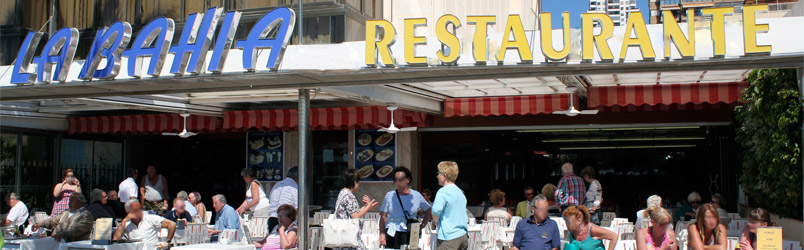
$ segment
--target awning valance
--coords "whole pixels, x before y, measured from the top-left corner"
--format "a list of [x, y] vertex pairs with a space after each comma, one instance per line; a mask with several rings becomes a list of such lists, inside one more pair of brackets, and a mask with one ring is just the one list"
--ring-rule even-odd
[[588, 93], [588, 107], [593, 109], [602, 106], [612, 106], [617, 105], [622, 106], [633, 105], [637, 106], [662, 104], [666, 105], [677, 104], [686, 104], [690, 103], [695, 104], [707, 103], [711, 104], [720, 103], [733, 103], [739, 101], [742, 90], [750, 85], [746, 82], [730, 82], [728, 83], [704, 83], [682, 84], [670, 84], [618, 86], [590, 87]]
[[[313, 108], [310, 113], [311, 130], [373, 129], [390, 126], [390, 112], [383, 106], [364, 106], [357, 107]], [[262, 110], [230, 111], [224, 112], [223, 128], [229, 130], [242, 130], [252, 128], [264, 130], [292, 130], [298, 127], [298, 111], [294, 109], [282, 109], [280, 110]], [[399, 109], [394, 112], [394, 122], [397, 127], [424, 127], [427, 114]]]
[[[90, 117], [68, 117], [69, 126], [68, 133], [103, 133], [126, 134], [153, 134], [165, 132], [180, 132], [183, 127], [183, 118], [178, 114], [151, 114], [147, 115], [104, 116]], [[220, 118], [208, 116], [192, 115], [187, 118], [187, 127], [189, 131], [198, 132], [208, 132], [218, 130], [221, 125]]]
[[595, 108], [601, 112], [644, 112], [648, 111], [652, 112], [657, 111], [683, 111], [706, 110], [733, 110], [739, 103], [727, 103], [719, 102], [717, 103], [703, 103], [693, 104], [695, 103], [665, 105], [665, 104], [650, 105], [646, 104], [638, 106], [632, 105], [621, 106], [617, 105], [609, 106], [599, 106]]
[[[489, 97], [459, 98], [448, 98], [444, 100], [444, 117], [463, 116], [477, 116], [526, 115], [530, 114], [532, 115], [544, 113], [549, 114], [555, 111], [568, 109], [570, 101], [570, 94], [553, 94], [549, 95], [511, 96]], [[575, 102], [577, 108], [577, 96]]]

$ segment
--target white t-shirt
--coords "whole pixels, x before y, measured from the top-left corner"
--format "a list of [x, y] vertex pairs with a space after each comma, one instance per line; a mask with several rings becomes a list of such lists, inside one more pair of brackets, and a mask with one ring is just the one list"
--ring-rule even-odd
[[136, 225], [130, 221], [128, 221], [125, 228], [126, 236], [129, 239], [137, 239], [141, 240], [145, 243], [146, 247], [145, 249], [155, 249], [159, 241], [157, 235], [161, 228], [161, 224], [164, 218], [160, 216], [148, 214], [144, 214], [142, 221], [140, 221], [139, 225]]
[[131, 177], [129, 177], [119, 184], [118, 196], [121, 203], [124, 203], [131, 199], [129, 197], [133, 197], [137, 198], [138, 196], [138, 187], [135, 180]]
[[29, 215], [27, 207], [22, 201], [19, 201], [14, 207], [10, 209], [9, 213], [7, 214], [6, 219], [12, 222], [14, 225], [19, 226], [23, 224], [27, 219]]

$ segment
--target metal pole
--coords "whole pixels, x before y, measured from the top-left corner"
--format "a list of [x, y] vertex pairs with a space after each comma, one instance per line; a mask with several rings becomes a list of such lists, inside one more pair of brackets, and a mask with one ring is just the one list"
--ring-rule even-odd
[[53, 35], [56, 31], [56, 21], [57, 15], [56, 0], [51, 0], [51, 14], [52, 18], [49, 23], [49, 37], [52, 37]]
[[[299, 0], [299, 10], [298, 35], [298, 43], [299, 45], [303, 44], [302, 40], [303, 36], [303, 0]], [[309, 91], [308, 89], [308, 93], [309, 95]]]
[[298, 197], [298, 205], [299, 211], [298, 215], [299, 229], [299, 249], [304, 250], [308, 250], [308, 214], [309, 216], [307, 193], [308, 184], [307, 180], [309, 163], [308, 150], [310, 144], [309, 113], [310, 112], [309, 103], [310, 89], [299, 88], [298, 110], [299, 146], [298, 154], [299, 158], [298, 165], [299, 174]]

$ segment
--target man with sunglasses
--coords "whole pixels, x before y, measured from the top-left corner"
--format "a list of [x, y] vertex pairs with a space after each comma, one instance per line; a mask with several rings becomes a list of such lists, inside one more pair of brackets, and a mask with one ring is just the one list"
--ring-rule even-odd
[[560, 235], [557, 223], [548, 217], [549, 205], [546, 198], [540, 194], [532, 199], [533, 206], [528, 206], [531, 216], [522, 220], [517, 224], [512, 245], [510, 250], [559, 250], [561, 242]]
[[529, 218], [532, 214], [530, 207], [533, 207], [534, 205], [535, 190], [531, 186], [527, 186], [523, 189], [526, 200], [519, 202], [516, 207], [515, 216], [518, 216], [522, 218]]

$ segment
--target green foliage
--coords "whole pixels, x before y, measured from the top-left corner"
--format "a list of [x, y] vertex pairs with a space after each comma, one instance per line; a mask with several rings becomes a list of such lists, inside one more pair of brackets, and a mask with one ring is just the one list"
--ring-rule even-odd
[[793, 69], [762, 69], [752, 71], [747, 78], [752, 85], [743, 91], [744, 104], [735, 108], [738, 125], [737, 130], [737, 140], [743, 149], [742, 160], [743, 164], [740, 180], [745, 192], [758, 204], [781, 216], [801, 218], [802, 214], [802, 168], [801, 164], [802, 120], [802, 108], [799, 98], [799, 89], [797, 85], [797, 72]]

